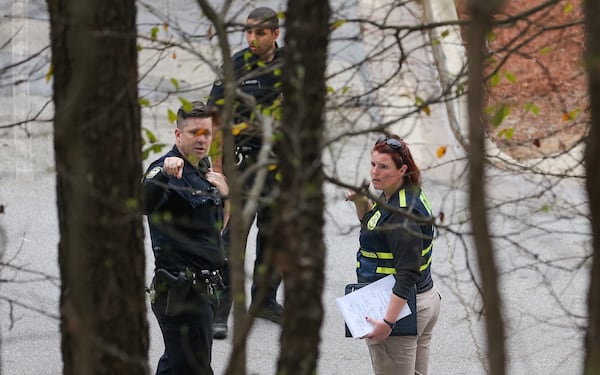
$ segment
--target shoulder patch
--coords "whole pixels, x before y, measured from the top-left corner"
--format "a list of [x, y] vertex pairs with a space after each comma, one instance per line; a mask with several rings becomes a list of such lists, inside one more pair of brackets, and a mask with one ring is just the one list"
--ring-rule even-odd
[[367, 224], [367, 229], [370, 230], [374, 230], [376, 227], [378, 222], [381, 217], [381, 211], [377, 210], [369, 220]]
[[159, 166], [152, 168], [146, 175], [146, 178], [150, 179], [155, 177], [157, 174], [161, 172], [162, 168]]

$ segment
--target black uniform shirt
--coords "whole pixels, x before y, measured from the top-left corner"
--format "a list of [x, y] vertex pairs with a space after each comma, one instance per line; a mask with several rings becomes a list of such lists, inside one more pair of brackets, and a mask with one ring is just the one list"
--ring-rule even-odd
[[[233, 55], [233, 60], [235, 75], [239, 88], [243, 93], [251, 95], [256, 99], [256, 104], [262, 108], [267, 108], [273, 105], [276, 100], [280, 97], [281, 91], [281, 66], [283, 62], [284, 48], [279, 48], [276, 44], [276, 49], [274, 59], [270, 62], [265, 64], [259, 60], [258, 56], [254, 54], [247, 48], [238, 52]], [[259, 149], [261, 144], [260, 137], [260, 132], [248, 130], [236, 135], [236, 146], [244, 145]], [[240, 123], [244, 122], [248, 124], [255, 125], [253, 118], [251, 109], [238, 100], [234, 119], [235, 123]], [[222, 82], [218, 80], [213, 84], [208, 101], [209, 105], [223, 106], [220, 100], [224, 97], [224, 88]]]
[[[223, 220], [223, 204], [217, 189], [204, 177], [208, 167], [201, 161], [199, 167], [194, 166], [185, 159], [174, 145], [173, 149], [150, 165], [143, 180], [144, 214], [148, 215], [148, 220], [156, 266], [174, 272], [183, 270], [188, 267], [198, 270], [214, 270], [220, 268], [224, 262], [224, 254], [220, 232]], [[182, 179], [164, 175], [161, 171], [165, 157], [177, 156], [185, 160]]]

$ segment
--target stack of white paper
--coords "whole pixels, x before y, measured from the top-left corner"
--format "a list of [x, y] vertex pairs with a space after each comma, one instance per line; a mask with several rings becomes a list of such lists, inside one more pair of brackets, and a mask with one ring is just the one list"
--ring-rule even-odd
[[[394, 278], [391, 274], [377, 281], [376, 281], [342, 297], [336, 298], [336, 302], [351, 333], [353, 338], [361, 338], [370, 333], [373, 328], [372, 324], [367, 321], [365, 317], [370, 317], [377, 320], [382, 320], [385, 316], [391, 296], [394, 283]], [[396, 320], [400, 319], [411, 314], [411, 308], [406, 304], [398, 316]]]

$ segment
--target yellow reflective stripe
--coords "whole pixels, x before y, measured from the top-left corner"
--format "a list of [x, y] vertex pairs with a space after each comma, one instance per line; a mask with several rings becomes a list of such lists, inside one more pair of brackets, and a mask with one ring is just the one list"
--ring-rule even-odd
[[360, 263], [361, 262], [357, 261], [357, 267], [355, 268], [360, 268]]
[[433, 240], [428, 247], [426, 249], [422, 250], [422, 254], [421, 254], [422, 256], [426, 256], [427, 254], [431, 252], [433, 244]]
[[407, 206], [406, 199], [406, 193], [404, 189], [402, 189], [399, 193], [399, 206], [401, 207], [405, 207]]
[[383, 274], [395, 274], [396, 272], [395, 268], [383, 267], [377, 267], [376, 269], [376, 273]]
[[426, 264], [425, 264], [420, 267], [420, 271], [423, 271], [429, 267], [431, 263], [432, 259], [432, 257], [429, 257], [429, 258]]
[[392, 253], [384, 252], [371, 252], [361, 249], [360, 251], [362, 255], [368, 258], [383, 259], [393, 259], [393, 255]]
[[421, 201], [427, 210], [430, 215], [432, 214], [432, 211], [430, 203], [427, 197], [423, 191], [421, 191], [420, 198]]

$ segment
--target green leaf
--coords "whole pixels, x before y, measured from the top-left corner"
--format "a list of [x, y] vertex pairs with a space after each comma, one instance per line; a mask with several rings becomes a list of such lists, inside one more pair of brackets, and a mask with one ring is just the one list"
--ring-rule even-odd
[[488, 43], [490, 43], [496, 40], [497, 34], [493, 32], [489, 32], [486, 38]]
[[332, 31], [340, 27], [346, 23], [346, 20], [337, 20], [330, 26], [330, 30]]
[[533, 103], [529, 102], [525, 104], [524, 109], [526, 111], [530, 112], [535, 115], [537, 116], [539, 113], [539, 107]]
[[513, 138], [514, 134], [514, 129], [515, 128], [511, 127], [509, 128], [508, 128], [501, 130], [498, 134], [499, 137], [503, 137], [507, 139], [507, 140], [511, 140]]
[[495, 112], [497, 107], [495, 105], [491, 105], [484, 108], [484, 113], [489, 116], [490, 115], [494, 112]]
[[553, 47], [551, 46], [548, 46], [541, 48], [539, 51], [540, 54], [543, 55], [547, 54], [553, 51]]
[[170, 80], [173, 85], [177, 91], [180, 87], [179, 82], [176, 78], [171, 78], [171, 80]]
[[150, 153], [157, 153], [155, 154], [161, 153], [166, 144], [163, 144], [155, 143], [146, 148], [142, 150], [142, 156], [143, 160], [145, 160], [149, 157]]
[[191, 111], [193, 106], [192, 106], [191, 102], [180, 96], [178, 98], [181, 103], [184, 110], [184, 111], [189, 112]]
[[498, 73], [492, 75], [489, 80], [489, 83], [491, 87], [495, 87], [499, 84], [500, 80], [500, 77]]
[[334, 93], [335, 91], [333, 87], [329, 86], [327, 86], [326, 89], [327, 93], [330, 94]]
[[439, 39], [435, 39], [431, 41], [431, 45], [434, 46], [440, 45], [441, 43]]
[[155, 26], [151, 29], [150, 34], [152, 40], [156, 40], [157, 39], [157, 35], [159, 31], [159, 27], [157, 26]]
[[445, 30], [441, 33], [441, 37], [444, 38], [448, 36], [450, 32], [448, 31], [450, 30], [445, 29], [447, 30]]
[[505, 104], [501, 104], [497, 111], [494, 114], [491, 120], [491, 122], [494, 127], [498, 127], [504, 120], [504, 119], [510, 115], [511, 111], [511, 110], [509, 106]]
[[546, 213], [551, 211], [551, 206], [548, 204], [544, 204], [540, 209], [541, 211]]
[[150, 105], [150, 101], [148, 99], [144, 98], [138, 98], [138, 103], [140, 106], [147, 107]]
[[516, 78], [513, 73], [509, 72], [504, 72], [504, 75], [509, 82], [514, 83], [516, 82]]
[[175, 123], [177, 121], [177, 117], [176, 113], [175, 113], [170, 109], [168, 109], [168, 119], [169, 123]]
[[146, 136], [146, 137], [150, 143], [155, 143], [157, 140], [157, 138], [152, 131], [147, 128], [144, 127], [143, 130]]
[[273, 70], [274, 77], [275, 76], [281, 76], [282, 72], [280, 68], [277, 68]]
[[273, 118], [278, 121], [281, 121], [282, 117], [282, 113], [281, 106], [278, 106], [278, 107], [274, 109], [273, 114]]
[[564, 5], [563, 10], [564, 14], [568, 15], [569, 14], [573, 11], [573, 5], [572, 3], [568, 3]]

